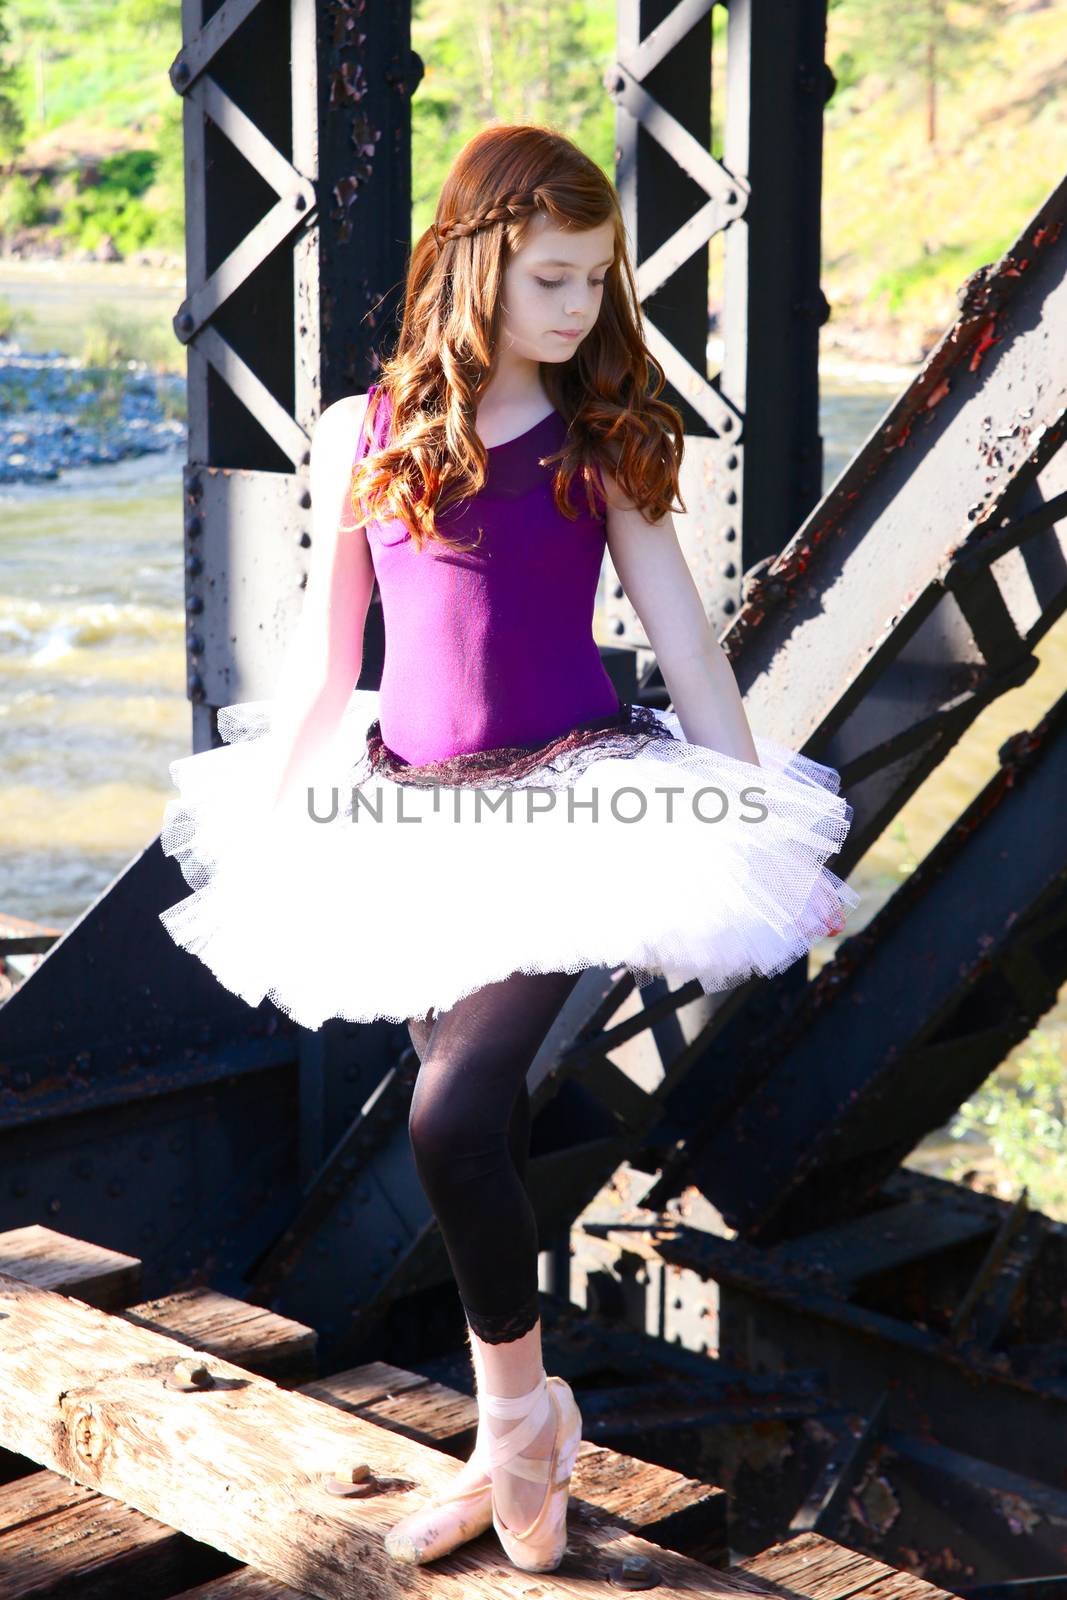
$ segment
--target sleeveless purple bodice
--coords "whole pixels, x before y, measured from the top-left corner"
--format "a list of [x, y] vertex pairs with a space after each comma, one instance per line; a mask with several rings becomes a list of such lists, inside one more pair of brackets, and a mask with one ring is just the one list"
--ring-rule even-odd
[[[605, 519], [589, 514], [579, 479], [571, 483], [571, 500], [579, 515], [571, 523], [556, 510], [552, 491], [553, 469], [539, 466], [538, 458], [562, 447], [568, 424], [555, 410], [520, 436], [488, 450], [487, 480], [478, 496], [438, 517], [442, 534], [466, 542], [485, 527], [479, 548], [455, 551], [431, 542], [419, 552], [400, 520], [367, 523], [366, 531], [383, 607], [386, 654], [380, 687], [379, 718], [383, 742], [405, 761], [417, 764], [499, 746], [542, 743], [585, 720], [614, 714], [620, 703], [591, 632], [595, 595], [606, 542]], [[388, 419], [377, 419], [373, 448], [379, 448]], [[354, 515], [347, 504], [343, 519], [351, 524]], [[356, 459], [365, 452], [362, 434]]]

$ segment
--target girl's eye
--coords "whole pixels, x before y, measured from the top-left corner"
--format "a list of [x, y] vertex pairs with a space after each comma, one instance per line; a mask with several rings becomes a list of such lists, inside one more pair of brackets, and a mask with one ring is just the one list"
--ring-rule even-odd
[[[535, 281], [541, 286], [547, 289], [557, 288], [563, 283], [563, 279], [551, 281], [541, 279], [540, 277], [535, 277]], [[598, 287], [603, 286], [605, 280], [593, 280], [593, 286]]]

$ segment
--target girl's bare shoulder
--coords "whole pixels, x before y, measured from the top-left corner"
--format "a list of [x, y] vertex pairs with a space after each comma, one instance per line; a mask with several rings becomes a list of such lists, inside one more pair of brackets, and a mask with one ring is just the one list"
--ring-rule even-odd
[[369, 396], [365, 392], [342, 397], [324, 408], [313, 427], [312, 442], [313, 453], [318, 457], [340, 455], [350, 462], [358, 440], [361, 427], [366, 413]]

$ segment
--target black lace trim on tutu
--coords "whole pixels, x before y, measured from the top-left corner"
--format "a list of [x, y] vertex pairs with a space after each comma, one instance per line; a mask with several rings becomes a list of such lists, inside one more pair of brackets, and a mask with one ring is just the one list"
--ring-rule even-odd
[[521, 1337], [533, 1327], [539, 1317], [539, 1298], [537, 1290], [518, 1310], [508, 1314], [493, 1314], [483, 1315], [474, 1312], [461, 1301], [466, 1319], [471, 1330], [484, 1342], [494, 1344], [513, 1341]]
[[363, 778], [378, 772], [394, 782], [416, 786], [519, 788], [524, 787], [562, 788], [571, 784], [594, 761], [615, 756], [630, 756], [655, 739], [675, 737], [649, 707], [622, 701], [617, 712], [579, 723], [563, 733], [539, 744], [496, 747], [421, 764], [410, 764], [385, 745], [377, 719], [367, 729]]

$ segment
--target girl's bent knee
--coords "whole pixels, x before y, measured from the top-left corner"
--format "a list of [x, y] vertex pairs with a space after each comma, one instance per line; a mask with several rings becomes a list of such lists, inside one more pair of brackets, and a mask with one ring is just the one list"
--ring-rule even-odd
[[409, 1136], [415, 1155], [426, 1162], [456, 1160], [465, 1155], [485, 1152], [495, 1144], [506, 1141], [509, 1121], [515, 1098], [514, 1089], [497, 1056], [489, 1060], [485, 1051], [467, 1052], [444, 1063], [431, 1052], [417, 1076], [408, 1115]]

